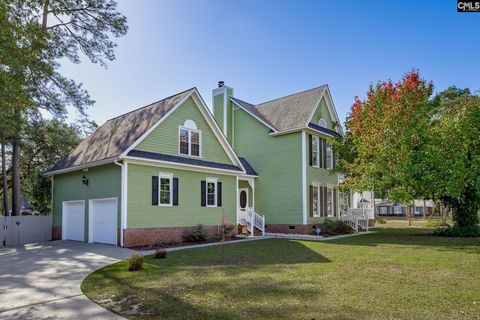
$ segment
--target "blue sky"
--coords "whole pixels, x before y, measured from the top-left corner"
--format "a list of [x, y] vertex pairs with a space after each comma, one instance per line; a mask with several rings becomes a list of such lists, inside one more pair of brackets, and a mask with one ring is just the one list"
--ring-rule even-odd
[[84, 59], [80, 65], [64, 64], [63, 73], [83, 84], [97, 103], [89, 111], [91, 118], [101, 124], [108, 119], [194, 86], [199, 89], [207, 103], [211, 106], [211, 92], [219, 79], [234, 88], [236, 97], [252, 103], [258, 103], [328, 83], [342, 123], [356, 95], [363, 97], [371, 82], [387, 79], [396, 80], [411, 69], [419, 69], [423, 77], [434, 82], [436, 92], [452, 85], [480, 90], [479, 40], [480, 13], [457, 14], [455, 0], [417, 1], [300, 1], [134, 0], [119, 0], [119, 10], [127, 16], [130, 29], [127, 35], [117, 40], [116, 59], [106, 70]]

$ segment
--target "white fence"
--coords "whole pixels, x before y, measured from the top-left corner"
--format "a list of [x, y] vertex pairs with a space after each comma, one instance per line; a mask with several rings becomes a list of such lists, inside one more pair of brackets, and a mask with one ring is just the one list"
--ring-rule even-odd
[[7, 217], [0, 216], [0, 246], [11, 246], [35, 242], [48, 241], [52, 239], [52, 215], [47, 216], [5, 216]]

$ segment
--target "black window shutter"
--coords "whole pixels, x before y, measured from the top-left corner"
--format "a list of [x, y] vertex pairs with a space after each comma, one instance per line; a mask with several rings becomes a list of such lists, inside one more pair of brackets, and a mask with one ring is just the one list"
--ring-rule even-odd
[[309, 135], [309, 165], [311, 166], [313, 165], [313, 161], [312, 144], [312, 135]]
[[179, 182], [178, 178], [173, 178], [173, 201], [172, 205], [174, 206], [178, 206], [178, 194]]
[[332, 149], [332, 153], [333, 163], [332, 169], [335, 169], [336, 167], [336, 154], [335, 150]]
[[217, 206], [220, 207], [222, 206], [222, 182], [217, 182]]
[[204, 207], [206, 206], [206, 181], [201, 181], [201, 206]]
[[159, 203], [159, 180], [158, 176], [152, 176], [152, 205], [158, 205]]
[[313, 185], [308, 186], [310, 187], [310, 217], [313, 217], [313, 198], [314, 194], [313, 196], [314, 189]]
[[328, 215], [327, 208], [328, 210], [328, 192], [327, 187], [323, 187], [324, 199], [324, 216], [327, 217]]

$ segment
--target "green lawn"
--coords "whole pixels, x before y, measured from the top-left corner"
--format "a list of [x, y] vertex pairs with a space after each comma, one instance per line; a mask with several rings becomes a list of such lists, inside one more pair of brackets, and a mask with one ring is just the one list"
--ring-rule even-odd
[[439, 238], [428, 235], [429, 230], [414, 228], [388, 228], [388, 223], [375, 234], [365, 235], [326, 242], [318, 242], [275, 239], [225, 245], [225, 259], [221, 260], [220, 247], [210, 247], [169, 253], [165, 260], [146, 259], [145, 270], [138, 272], [128, 272], [125, 261], [104, 268], [88, 276], [82, 284], [82, 289], [88, 297], [105, 307], [130, 319], [407, 319], [480, 319], [480, 239]]

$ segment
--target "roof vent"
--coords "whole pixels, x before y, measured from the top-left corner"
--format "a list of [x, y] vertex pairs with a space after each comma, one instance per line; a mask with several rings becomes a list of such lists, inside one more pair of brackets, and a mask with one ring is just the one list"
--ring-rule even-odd
[[225, 84], [224, 81], [218, 81], [218, 88], [224, 87]]

